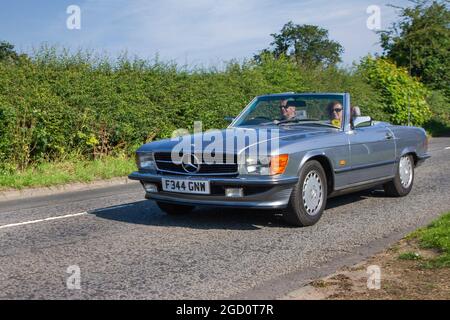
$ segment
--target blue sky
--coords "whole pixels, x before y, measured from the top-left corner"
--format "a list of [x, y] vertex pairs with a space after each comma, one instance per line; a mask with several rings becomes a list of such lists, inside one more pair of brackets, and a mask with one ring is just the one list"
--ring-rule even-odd
[[[125, 50], [131, 55], [137, 55], [142, 58], [153, 58], [157, 52], [162, 60], [174, 60], [181, 64], [208, 66], [219, 66], [222, 62], [235, 58], [240, 60], [252, 57], [254, 53], [268, 46], [271, 41], [271, 33], [278, 32], [285, 23], [291, 20], [298, 24], [313, 24], [329, 29], [330, 38], [338, 41], [344, 46], [345, 52], [343, 56], [344, 64], [349, 64], [368, 53], [380, 52], [377, 35], [366, 27], [366, 21], [369, 16], [366, 12], [368, 5], [378, 5], [381, 9], [381, 26], [386, 29], [396, 18], [396, 12], [387, 3], [403, 6], [408, 5], [408, 0], [344, 0], [340, 1], [308, 0], [150, 0], [127, 1], [123, 0], [93, 0], [25, 1], [17, 0], [2, 3], [0, 14], [0, 39], [12, 42], [19, 51], [30, 52], [44, 42], [53, 45], [68, 47], [72, 49], [85, 48], [115, 56]], [[66, 23], [68, 16], [65, 9], [70, 5], [78, 5], [81, 9], [81, 30], [67, 30]]]

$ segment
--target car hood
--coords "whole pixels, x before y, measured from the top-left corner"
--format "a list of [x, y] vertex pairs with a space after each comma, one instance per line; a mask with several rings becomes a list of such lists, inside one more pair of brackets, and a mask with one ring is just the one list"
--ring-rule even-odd
[[[211, 131], [207, 133], [200, 133], [182, 136], [169, 139], [164, 139], [148, 143], [140, 147], [137, 152], [171, 152], [182, 144], [191, 148], [191, 152], [201, 152], [207, 148], [212, 148], [212, 144], [217, 143], [217, 139], [221, 139], [223, 147], [227, 146], [226, 152], [236, 154], [256, 144], [277, 145], [281, 148], [286, 145], [304, 140], [324, 135], [336, 134], [340, 131], [338, 129], [323, 127], [299, 126], [295, 126], [267, 127], [227, 128], [227, 129]], [[278, 144], [272, 142], [278, 138]], [[243, 136], [252, 138], [243, 139]], [[229, 146], [233, 146], [231, 151]]]

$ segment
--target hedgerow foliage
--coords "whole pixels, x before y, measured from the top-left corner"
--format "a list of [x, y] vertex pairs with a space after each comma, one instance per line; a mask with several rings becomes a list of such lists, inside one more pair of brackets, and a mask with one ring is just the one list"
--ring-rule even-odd
[[381, 96], [381, 109], [390, 116], [389, 120], [395, 124], [407, 124], [409, 118], [412, 124], [421, 125], [431, 117], [431, 112], [426, 99], [430, 92], [422, 83], [409, 76], [406, 68], [399, 68], [393, 63], [383, 58], [379, 59], [368, 57], [361, 62], [360, 70], [374, 89], [380, 92]]
[[351, 93], [353, 103], [361, 106], [363, 112], [380, 120], [390, 119], [396, 123], [405, 122], [406, 91], [411, 92], [410, 97], [414, 107], [413, 122], [422, 123], [428, 110], [423, 97], [426, 93], [416, 81], [386, 62], [367, 60], [363, 69], [344, 70], [330, 67], [326, 69], [308, 69], [299, 67], [283, 56], [276, 58], [270, 55], [263, 55], [261, 61], [231, 62], [222, 69], [204, 69], [188, 70], [171, 63], [123, 58], [112, 62], [107, 58], [94, 57], [86, 53], [70, 54], [58, 53], [54, 50], [44, 49], [30, 58], [22, 55], [16, 62], [0, 61], [0, 171], [5, 172], [25, 168], [32, 163], [76, 157], [90, 159], [105, 155], [130, 154], [142, 143], [160, 138], [169, 137], [173, 130], [180, 128], [192, 128], [194, 120], [202, 121], [204, 129], [225, 127], [224, 116], [237, 114], [254, 96], [267, 93], [294, 91], [346, 91]]

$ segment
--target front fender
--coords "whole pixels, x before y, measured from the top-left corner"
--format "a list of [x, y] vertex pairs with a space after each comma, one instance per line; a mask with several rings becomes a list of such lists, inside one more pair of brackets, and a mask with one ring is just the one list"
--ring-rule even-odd
[[321, 157], [326, 159], [332, 171], [334, 171], [332, 162], [330, 160], [324, 151], [320, 150], [313, 150], [305, 153], [300, 162], [298, 167], [297, 174], [299, 175], [301, 170], [305, 163], [315, 157]]
[[395, 160], [398, 161], [403, 156], [407, 154], [413, 154], [417, 159], [418, 154], [417, 153], [417, 148], [414, 146], [409, 146], [402, 149], [401, 150], [398, 155], [398, 158]]

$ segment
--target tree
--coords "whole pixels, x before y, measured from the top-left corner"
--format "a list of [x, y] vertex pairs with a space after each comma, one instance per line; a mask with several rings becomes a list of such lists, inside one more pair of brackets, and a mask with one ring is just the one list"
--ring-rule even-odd
[[[270, 53], [277, 57], [284, 55], [291, 58], [299, 65], [312, 66], [312, 67], [321, 66], [326, 67], [334, 65], [341, 61], [341, 55], [343, 52], [343, 48], [339, 43], [328, 39], [328, 30], [312, 25], [296, 25], [291, 21], [284, 25], [279, 34], [271, 34], [274, 40], [271, 44], [270, 48], [262, 50], [261, 54], [265, 54]], [[262, 55], [257, 55], [257, 60]]]
[[4, 41], [0, 42], [0, 61], [14, 61], [18, 60], [19, 56], [17, 54], [14, 50], [14, 45]]
[[450, 94], [450, 58], [450, 12], [447, 6], [449, 0], [410, 0], [414, 6], [404, 8], [400, 7], [395, 7], [400, 10], [400, 21], [395, 23], [387, 30], [380, 32], [381, 42], [384, 56], [389, 58], [394, 61], [397, 65], [410, 69], [411, 75], [418, 77], [431, 88], [441, 90], [445, 90], [448, 97]]

